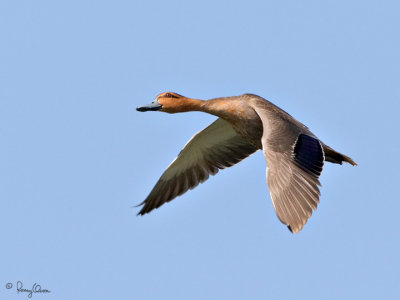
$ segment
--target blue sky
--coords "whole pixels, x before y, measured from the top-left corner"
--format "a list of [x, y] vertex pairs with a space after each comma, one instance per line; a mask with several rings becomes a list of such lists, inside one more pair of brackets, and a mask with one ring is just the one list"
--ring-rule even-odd
[[[0, 233], [1, 240], [0, 273], [0, 299], [23, 299], [27, 295], [16, 292], [15, 285], [20, 280], [26, 288], [37, 282], [52, 293], [32, 296], [39, 299], [399, 299], [400, 295], [398, 284], [400, 243], [397, 225], [399, 208], [398, 179], [400, 70], [399, 3], [395, 1], [335, 1], [0, 1]], [[322, 193], [320, 206], [299, 234], [292, 235], [275, 216], [265, 181], [265, 163], [262, 153], [258, 152], [235, 167], [223, 171], [200, 186], [144, 217], [136, 217], [137, 208], [131, 208], [146, 197], [161, 174], [191, 136], [213, 121], [215, 117], [196, 112], [176, 115], [136, 112], [136, 106], [149, 103], [159, 92], [174, 91], [190, 97], [205, 99], [251, 92], [267, 98], [307, 125], [326, 144], [352, 157], [360, 166], [326, 164], [321, 178]], [[15, 286], [6, 290], [7, 282]]]

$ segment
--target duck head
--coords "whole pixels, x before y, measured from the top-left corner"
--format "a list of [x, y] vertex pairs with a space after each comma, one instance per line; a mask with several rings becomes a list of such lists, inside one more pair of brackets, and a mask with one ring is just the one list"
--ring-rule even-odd
[[141, 112], [150, 111], [160, 111], [170, 113], [184, 112], [186, 111], [193, 110], [193, 99], [188, 98], [173, 92], [165, 92], [158, 95], [150, 104], [135, 108], [136, 110]]

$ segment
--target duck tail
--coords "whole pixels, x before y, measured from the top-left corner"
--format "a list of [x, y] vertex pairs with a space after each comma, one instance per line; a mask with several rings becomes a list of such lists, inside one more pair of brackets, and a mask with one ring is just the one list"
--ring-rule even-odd
[[354, 166], [358, 165], [349, 157], [334, 150], [328, 146], [322, 143], [321, 142], [325, 156], [325, 161], [331, 162], [332, 163], [341, 164], [344, 162], [346, 162]]

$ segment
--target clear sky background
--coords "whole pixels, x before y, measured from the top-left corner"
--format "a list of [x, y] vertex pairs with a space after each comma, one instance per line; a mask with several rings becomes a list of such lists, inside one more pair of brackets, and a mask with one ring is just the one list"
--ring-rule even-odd
[[[34, 295], [34, 299], [400, 299], [399, 276], [400, 241], [398, 227], [400, 206], [399, 185], [400, 5], [397, 1], [28, 1], [2, 1], [0, 6], [0, 299], [25, 299], [14, 287], [19, 279], [27, 289], [36, 282], [52, 294]], [[138, 208], [132, 208], [145, 198], [161, 174], [191, 136], [216, 119], [203, 113], [169, 114], [136, 112], [135, 107], [151, 102], [157, 94], [165, 91], [174, 91], [190, 97], [205, 99], [251, 92], [265, 97], [304, 123], [327, 144], [353, 158], [360, 166], [326, 164], [321, 178], [322, 194], [319, 207], [299, 234], [292, 235], [275, 215], [265, 181], [265, 162], [262, 153], [258, 152], [235, 167], [223, 171], [200, 186], [144, 217], [137, 217]], [[15, 285], [8, 291], [6, 283]]]

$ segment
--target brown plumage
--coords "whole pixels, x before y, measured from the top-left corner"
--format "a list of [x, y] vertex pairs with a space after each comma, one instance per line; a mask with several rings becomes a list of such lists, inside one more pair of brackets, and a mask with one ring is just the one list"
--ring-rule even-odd
[[270, 102], [256, 95], [246, 94], [239, 96], [201, 100], [188, 98], [172, 92], [159, 94], [150, 105], [136, 108], [140, 111], [157, 110], [170, 113], [193, 111], [202, 111], [219, 117], [216, 121], [192, 137], [179, 154], [164, 172], [148, 196], [140, 205], [144, 205], [138, 214], [145, 214], [191, 189], [208, 179], [209, 175], [214, 175], [221, 169], [234, 165], [258, 150], [263, 150], [267, 165], [267, 181], [273, 205], [277, 215], [281, 222], [288, 226], [289, 230], [294, 233], [302, 229], [319, 202], [320, 193], [319, 188], [320, 184], [318, 179], [322, 171], [324, 161], [340, 164], [346, 162], [352, 165], [357, 165], [351, 158], [336, 151], [322, 143], [307, 127]]

